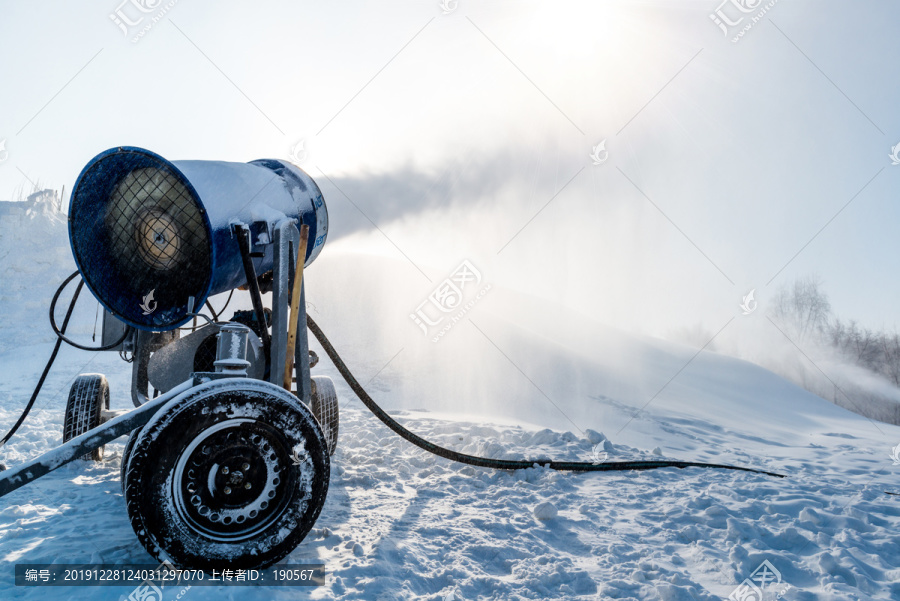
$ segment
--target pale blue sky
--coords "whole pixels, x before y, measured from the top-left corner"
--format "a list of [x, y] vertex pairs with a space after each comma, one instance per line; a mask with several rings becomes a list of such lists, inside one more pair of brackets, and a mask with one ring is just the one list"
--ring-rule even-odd
[[[721, 2], [460, 2], [446, 15], [437, 2], [329, 3], [289, 0], [256, 3], [179, 1], [135, 44], [109, 19], [121, 1], [26, 3], [0, 0], [0, 140], [5, 139], [8, 156], [0, 165], [0, 200], [31, 178], [51, 187], [71, 186], [81, 167], [96, 153], [116, 145], [144, 146], [172, 159], [250, 160], [270, 156], [285, 158], [296, 141], [306, 139], [304, 168], [319, 181], [333, 214], [334, 231], [375, 231], [327, 180], [331, 177], [391, 239], [385, 253], [399, 248], [436, 279], [461, 256], [475, 257], [497, 281], [527, 289], [539, 269], [545, 287], [574, 308], [600, 311], [605, 322], [649, 325], [651, 331], [705, 320], [713, 327], [735, 311], [742, 295], [754, 287], [761, 304], [778, 284], [814, 271], [822, 276], [836, 312], [873, 326], [900, 324], [899, 283], [900, 165], [892, 167], [889, 152], [900, 140], [900, 68], [896, 62], [900, 6], [889, 0], [860, 3], [781, 0], [735, 45], [709, 19]], [[442, 254], [402, 224], [421, 210], [446, 211], [447, 219], [433, 219], [434, 237], [447, 236], [455, 212], [499, 206], [489, 229], [453, 231], [455, 246]], [[610, 158], [595, 166], [587, 154], [604, 138]], [[130, 1], [120, 11], [131, 19], [141, 14]], [[403, 184], [409, 173], [419, 178], [407, 196]], [[730, 3], [721, 8], [729, 15], [740, 15]]]

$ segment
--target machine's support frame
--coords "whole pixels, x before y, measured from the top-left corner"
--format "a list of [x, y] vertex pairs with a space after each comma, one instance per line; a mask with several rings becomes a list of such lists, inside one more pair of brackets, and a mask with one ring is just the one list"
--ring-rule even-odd
[[[274, 255], [270, 349], [270, 372], [268, 381], [280, 386], [284, 380], [284, 376], [289, 317], [290, 296], [296, 270], [297, 249], [300, 243], [300, 234], [294, 219], [283, 219], [275, 224], [273, 237]], [[297, 324], [294, 366], [298, 397], [308, 406], [311, 401], [311, 380], [308, 333], [306, 323], [305, 282], [302, 282]], [[136, 330], [134, 335], [133, 350], [131, 397], [135, 406], [139, 407], [148, 401], [147, 363], [151, 351], [156, 350], [151, 343], [157, 334]], [[248, 231], [239, 225], [240, 231]]]
[[0, 497], [70, 462], [83, 456], [113, 440], [145, 425], [161, 407], [171, 400], [192, 387], [194, 383], [192, 378], [164, 394], [143, 404], [143, 405], [111, 419], [100, 426], [92, 429], [76, 437], [48, 452], [19, 466], [0, 472]]
[[132, 401], [135, 407], [139, 407], [147, 402], [149, 398], [148, 366], [149, 362], [150, 352], [149, 344], [152, 333], [140, 330], [135, 330], [133, 334], [134, 340], [134, 349], [132, 357], [132, 371], [131, 394]]
[[[273, 274], [272, 325], [272, 342], [271, 365], [269, 381], [279, 386], [283, 385], [286, 357], [289, 317], [290, 295], [296, 271], [297, 248], [300, 242], [300, 234], [293, 219], [283, 219], [276, 224], [273, 239], [275, 246], [275, 253]], [[298, 314], [294, 365], [297, 383], [297, 396], [308, 406], [311, 401], [311, 382], [308, 335], [306, 322], [305, 281], [302, 283]]]

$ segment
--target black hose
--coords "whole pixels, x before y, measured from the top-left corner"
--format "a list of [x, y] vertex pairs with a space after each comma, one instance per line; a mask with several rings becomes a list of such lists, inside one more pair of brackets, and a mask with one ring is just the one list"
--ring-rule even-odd
[[[59, 340], [63, 341], [72, 346], [81, 350], [92, 351], [104, 351], [114, 349], [123, 343], [130, 333], [131, 327], [126, 327], [122, 336], [115, 342], [104, 346], [94, 347], [85, 346], [75, 342], [64, 335], [65, 325], [61, 331], [57, 326], [55, 319], [55, 308], [60, 295], [65, 288], [80, 272], [76, 271], [67, 278], [58, 288], [51, 301], [49, 312], [50, 325]], [[74, 303], [78, 296], [76, 292], [70, 305], [69, 312], [67, 315], [67, 321], [74, 307]], [[79, 292], [84, 283], [83, 278], [78, 285]]]
[[[60, 349], [62, 343], [64, 339], [62, 335], [65, 331], [72, 316], [77, 299], [84, 284], [83, 279], [77, 286], [61, 327], [61, 332], [57, 332], [58, 336], [53, 350], [36, 386], [31, 397], [16, 423], [0, 441], [0, 447], [6, 444], [15, 433], [27, 417], [31, 410]], [[64, 288], [78, 273], [77, 271], [66, 279], [57, 291], [54, 302]]]
[[209, 300], [208, 299], [205, 303], [205, 307], [209, 309], [212, 314], [212, 317], [214, 322], [218, 321], [218, 315], [214, 310]]
[[307, 314], [307, 325], [352, 390], [370, 411], [389, 428], [406, 440], [424, 450], [447, 459], [474, 466], [507, 470], [527, 469], [538, 465], [560, 471], [574, 471], [579, 472], [644, 470], [673, 467], [678, 468], [694, 467], [739, 470], [781, 478], [783, 475], [751, 468], [721, 464], [690, 462], [665, 460], [653, 461], [630, 461], [594, 464], [583, 462], [536, 460], [504, 460], [479, 457], [461, 453], [444, 448], [422, 438], [404, 427], [384, 411], [366, 392], [352, 374], [323, 332], [311, 317]]
[[265, 374], [269, 373], [271, 365], [271, 337], [269, 333], [256, 271], [252, 261], [249, 230], [243, 225], [233, 225], [232, 230], [237, 239], [240, 252], [256, 321], [259, 329], [258, 333], [262, 341], [265, 358]]

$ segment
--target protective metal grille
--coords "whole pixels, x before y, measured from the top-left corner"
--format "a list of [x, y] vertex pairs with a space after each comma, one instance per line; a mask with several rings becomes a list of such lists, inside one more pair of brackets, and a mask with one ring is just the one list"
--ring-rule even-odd
[[189, 191], [175, 174], [158, 168], [142, 168], [128, 173], [118, 184], [111, 195], [106, 217], [107, 226], [112, 234], [116, 254], [127, 259], [126, 270], [130, 272], [139, 270], [145, 266], [157, 271], [176, 272], [180, 269], [190, 268], [199, 258], [208, 253], [208, 238], [202, 216]]
[[189, 186], [169, 164], [159, 157], [130, 150], [122, 150], [97, 159], [82, 175], [75, 189], [70, 216], [70, 231], [75, 258], [90, 289], [111, 311], [130, 323], [150, 329], [169, 329], [185, 320], [189, 296], [202, 305], [211, 277], [211, 243], [209, 230], [202, 206]]

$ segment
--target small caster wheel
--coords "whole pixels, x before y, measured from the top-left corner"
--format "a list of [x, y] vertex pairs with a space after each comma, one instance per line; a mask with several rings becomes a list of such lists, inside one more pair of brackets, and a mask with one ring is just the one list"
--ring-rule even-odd
[[313, 376], [311, 380], [312, 384], [311, 409], [323, 430], [328, 444], [329, 454], [333, 456], [337, 446], [339, 426], [339, 406], [337, 394], [333, 381], [328, 376]]
[[[104, 408], [109, 409], [110, 397], [109, 386], [105, 376], [98, 374], [81, 374], [75, 380], [71, 388], [66, 406], [63, 433], [63, 442], [66, 442], [100, 425], [101, 421], [101, 413]], [[91, 459], [95, 461], [102, 461], [104, 453], [104, 447], [100, 447], [85, 455], [81, 459]]]

